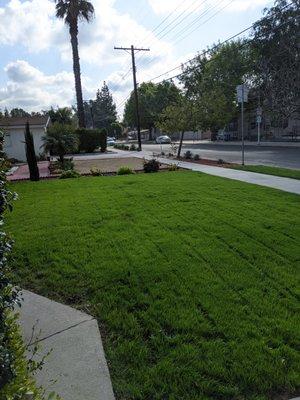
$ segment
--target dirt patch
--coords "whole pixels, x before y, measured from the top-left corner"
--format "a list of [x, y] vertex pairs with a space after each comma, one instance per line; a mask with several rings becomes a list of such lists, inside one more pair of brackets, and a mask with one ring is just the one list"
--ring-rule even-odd
[[143, 160], [139, 158], [133, 157], [129, 157], [127, 158], [118, 158], [104, 159], [82, 160], [75, 160], [74, 163], [75, 164], [74, 169], [82, 174], [89, 174], [92, 168], [96, 168], [100, 170], [105, 173], [108, 172], [117, 172], [119, 168], [124, 166], [132, 168], [134, 170], [143, 170]]
[[235, 164], [230, 163], [223, 161], [225, 162], [221, 162], [216, 160], [204, 159], [196, 160], [190, 159], [186, 159], [181, 157], [180, 160], [181, 161], [190, 162], [192, 163], [205, 165], [214, 166], [225, 168], [231, 168], [237, 164]]

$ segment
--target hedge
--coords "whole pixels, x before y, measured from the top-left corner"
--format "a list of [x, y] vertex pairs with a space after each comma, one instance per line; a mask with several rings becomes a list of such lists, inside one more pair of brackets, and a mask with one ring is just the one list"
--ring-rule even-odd
[[81, 128], [76, 130], [76, 134], [78, 135], [79, 139], [79, 151], [81, 151], [89, 153], [93, 152], [98, 148], [100, 147], [101, 152], [105, 152], [107, 148], [107, 133], [106, 129], [89, 129]]
[[4, 137], [4, 133], [0, 131], [0, 224], [1, 228], [0, 235], [0, 400], [21, 400], [26, 398], [34, 400], [39, 400], [43, 398], [42, 390], [36, 388], [32, 375], [36, 369], [40, 367], [40, 364], [33, 362], [27, 362], [25, 354], [26, 349], [21, 336], [20, 329], [16, 321], [18, 316], [13, 311], [16, 306], [20, 304], [20, 297], [18, 289], [14, 286], [10, 280], [12, 273], [10, 266], [7, 260], [11, 252], [13, 242], [3, 230], [4, 218], [4, 213], [12, 210], [12, 203], [16, 198], [16, 194], [10, 191], [7, 186], [7, 182], [5, 172], [7, 168], [3, 150]]

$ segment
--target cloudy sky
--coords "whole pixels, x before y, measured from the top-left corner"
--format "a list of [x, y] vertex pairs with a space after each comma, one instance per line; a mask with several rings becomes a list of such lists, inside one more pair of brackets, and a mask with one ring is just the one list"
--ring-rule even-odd
[[[263, 8], [271, 6], [272, 2], [264, 0], [92, 0], [95, 8], [95, 18], [91, 24], [81, 23], [79, 37], [83, 87], [85, 99], [93, 98], [97, 89], [106, 81], [112, 92], [121, 115], [124, 103], [132, 87], [132, 75], [130, 69], [130, 55], [125, 52], [113, 50], [113, 46], [141, 46], [150, 48], [151, 52], [137, 54], [138, 81], [148, 80], [178, 65], [206, 47], [218, 41], [226, 39], [250, 25], [261, 16]], [[21, 107], [33, 112], [57, 105], [62, 106], [75, 104], [74, 81], [72, 70], [72, 58], [68, 31], [62, 21], [55, 19], [55, 5], [53, 0], [0, 0], [0, 109], [17, 107]]]

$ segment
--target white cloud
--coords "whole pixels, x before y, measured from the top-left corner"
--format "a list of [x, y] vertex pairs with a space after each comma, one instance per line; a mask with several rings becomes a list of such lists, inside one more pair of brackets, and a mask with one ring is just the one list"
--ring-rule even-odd
[[38, 52], [48, 48], [55, 39], [55, 37], [61, 34], [63, 26], [62, 22], [50, 17], [54, 16], [55, 6], [54, 2], [47, 0], [34, 0], [22, 2], [19, 0], [10, 0], [4, 8], [0, 8], [0, 44], [9, 44], [7, 45], [22, 44], [31, 52]]
[[[182, 2], [182, 0], [148, 0], [151, 7], [156, 14], [168, 14], [176, 10], [172, 16], [173, 20], [178, 14], [183, 13], [182, 17], [192, 11], [197, 12], [201, 11], [203, 8], [208, 7], [212, 5], [216, 6], [220, 3], [220, 8], [226, 4], [226, 1], [221, 4], [219, 0], [186, 0]], [[232, 3], [228, 5], [227, 11], [244, 11], [253, 8], [266, 5], [269, 3], [269, 0], [236, 0]], [[171, 15], [169, 20], [171, 22]]]
[[[42, 109], [46, 109], [52, 106], [67, 106], [75, 104], [74, 83], [73, 73], [64, 71], [58, 73], [53, 75], [47, 75], [23, 60], [18, 60], [8, 64], [4, 70], [7, 74], [8, 80], [6, 85], [0, 89], [0, 108], [5, 108], [21, 107], [31, 111], [38, 111]], [[89, 97], [94, 94], [95, 88], [91, 87], [89, 80], [83, 76], [83, 88], [85, 95]]]

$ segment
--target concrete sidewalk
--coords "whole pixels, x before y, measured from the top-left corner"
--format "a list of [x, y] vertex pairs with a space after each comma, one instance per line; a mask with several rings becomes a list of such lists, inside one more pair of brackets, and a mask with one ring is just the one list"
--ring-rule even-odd
[[[189, 162], [172, 160], [168, 160], [164, 158], [158, 158], [158, 161], [164, 164], [176, 164], [180, 167], [194, 171], [201, 172], [212, 175], [244, 182], [272, 188], [300, 195], [300, 180], [269, 175], [257, 173], [246, 171], [236, 170], [228, 168], [217, 167], [193, 163]], [[152, 158], [152, 157], [147, 156], [147, 159]]]
[[39, 347], [39, 351], [36, 357], [39, 360], [50, 351], [45, 360], [45, 364], [42, 369], [36, 373], [35, 377], [37, 384], [45, 389], [47, 395], [53, 391], [65, 400], [114, 400], [114, 396], [109, 373], [102, 344], [97, 322], [93, 317], [72, 308], [24, 290], [23, 295], [24, 301], [20, 310], [20, 323], [25, 343], [29, 345], [29, 351], [37, 343]]

